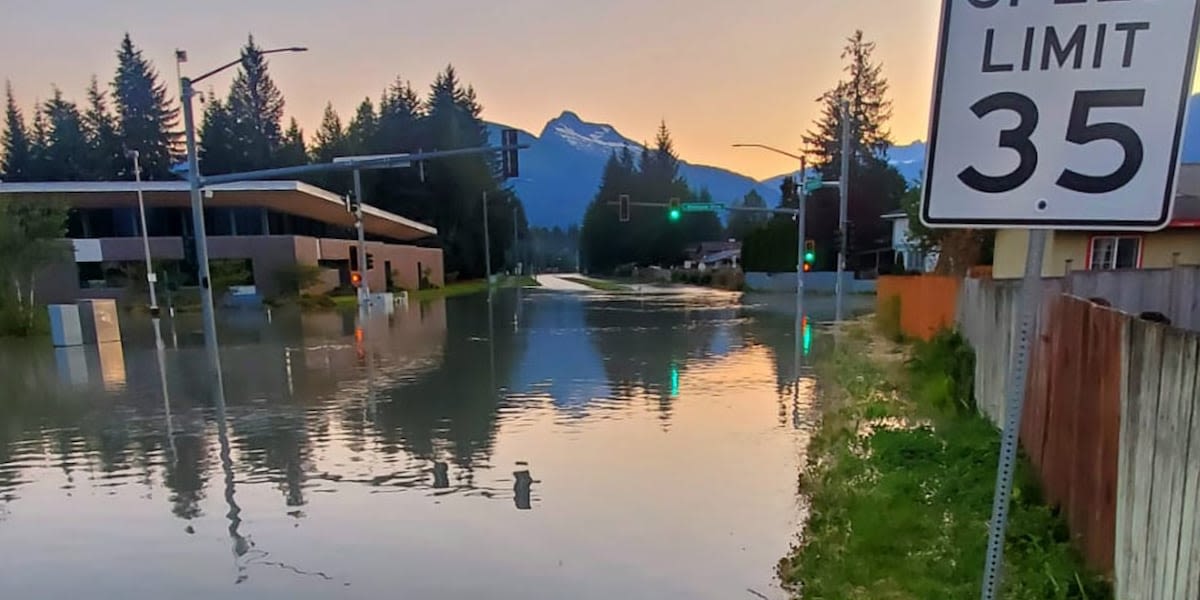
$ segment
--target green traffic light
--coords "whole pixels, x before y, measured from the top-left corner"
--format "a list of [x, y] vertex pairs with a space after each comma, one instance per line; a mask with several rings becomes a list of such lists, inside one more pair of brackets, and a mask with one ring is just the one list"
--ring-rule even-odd
[[815, 261], [815, 253], [813, 252], [806, 252], [804, 256], [804, 258], [805, 262], [810, 263], [816, 262]]
[[671, 209], [669, 212], [669, 220], [674, 221], [680, 221], [682, 213], [680, 209]]

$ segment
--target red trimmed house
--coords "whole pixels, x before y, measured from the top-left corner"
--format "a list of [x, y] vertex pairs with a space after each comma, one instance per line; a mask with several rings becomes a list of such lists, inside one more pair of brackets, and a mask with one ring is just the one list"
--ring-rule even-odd
[[[1200, 265], [1200, 164], [1184, 164], [1180, 172], [1175, 211], [1170, 225], [1162, 231], [1150, 233], [1091, 231], [1058, 231], [1049, 236], [1043, 268], [1043, 277], [1062, 277], [1067, 271], [1170, 268], [1175, 265]], [[1028, 230], [1004, 230], [997, 231], [993, 273], [996, 279], [1020, 278], [1024, 271], [1028, 234]]]

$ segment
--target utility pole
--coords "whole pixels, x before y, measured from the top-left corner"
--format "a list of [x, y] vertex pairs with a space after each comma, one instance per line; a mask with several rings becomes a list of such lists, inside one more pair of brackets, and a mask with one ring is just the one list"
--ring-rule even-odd
[[522, 275], [521, 270], [522, 265], [521, 260], [521, 256], [519, 252], [518, 212], [515, 202], [512, 209], [513, 221], [513, 236], [512, 241], [514, 261], [514, 270], [513, 274], [518, 275]]
[[157, 317], [159, 313], [156, 295], [156, 289], [157, 277], [153, 269], [150, 248], [148, 238], [148, 229], [143, 194], [140, 164], [140, 152], [136, 150], [128, 150], [125, 155], [132, 159], [134, 170], [138, 203], [146, 273], [146, 279], [149, 289], [149, 309], [152, 316]]
[[363, 206], [363, 196], [360, 170], [356, 168], [353, 172], [353, 178], [355, 202], [355, 217], [357, 233], [357, 247], [359, 275], [360, 274], [357, 298], [360, 310], [366, 308], [369, 300], [369, 286], [367, 276], [367, 259], [365, 241]]
[[835, 286], [836, 302], [835, 318], [837, 322], [841, 322], [843, 318], [843, 305], [844, 289], [843, 276], [846, 264], [847, 235], [846, 229], [848, 210], [848, 193], [851, 145], [851, 137], [850, 114], [848, 101], [843, 100], [841, 104], [842, 122], [842, 138], [841, 169], [839, 181], [840, 196], [838, 229], [840, 240], [837, 262], [837, 277]]
[[487, 286], [490, 291], [492, 284], [492, 276], [490, 256], [490, 232], [488, 212], [488, 199], [486, 190], [482, 192], [482, 200], [485, 249], [485, 262], [487, 282]]
[[801, 171], [797, 193], [798, 204], [796, 213], [798, 242], [797, 247], [796, 286], [796, 305], [797, 323], [803, 316], [803, 300], [805, 288], [804, 281], [804, 254], [806, 238], [806, 218], [807, 174], [806, 159], [801, 157]]

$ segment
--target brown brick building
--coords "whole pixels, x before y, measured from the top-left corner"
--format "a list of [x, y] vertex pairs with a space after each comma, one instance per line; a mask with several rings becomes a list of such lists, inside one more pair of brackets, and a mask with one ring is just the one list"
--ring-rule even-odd
[[[254, 286], [262, 298], [278, 296], [283, 274], [296, 265], [310, 265], [322, 268], [320, 291], [349, 285], [352, 264], [367, 263], [358, 259], [353, 216], [347, 211], [343, 199], [332, 192], [297, 181], [266, 181], [217, 185], [205, 189], [205, 223], [211, 264], [216, 272], [218, 265], [236, 265], [238, 272], [248, 273], [248, 280], [237, 283]], [[67, 232], [74, 246], [74, 261], [49, 268], [39, 279], [39, 297], [46, 302], [66, 302], [81, 298], [122, 298], [139, 285], [129, 275], [144, 273], [144, 257], [137, 203], [136, 182], [43, 182], [0, 184], [0, 198], [61, 201], [71, 208]], [[413, 245], [436, 237], [434, 228], [370, 206], [364, 206], [366, 250], [372, 266], [365, 274], [371, 290], [417, 289], [422, 285], [444, 285], [442, 249]], [[192, 250], [193, 231], [187, 182], [146, 182], [142, 183], [152, 260], [160, 272], [174, 273], [173, 286], [194, 286], [196, 268]]]

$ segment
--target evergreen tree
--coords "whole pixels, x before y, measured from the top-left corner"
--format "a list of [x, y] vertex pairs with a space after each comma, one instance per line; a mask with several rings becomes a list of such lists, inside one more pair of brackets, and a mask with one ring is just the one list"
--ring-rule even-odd
[[273, 164], [272, 156], [279, 148], [283, 142], [282, 121], [284, 106], [284, 98], [268, 73], [268, 63], [251, 35], [241, 53], [241, 67], [233, 82], [226, 105], [232, 117], [231, 134], [235, 142], [235, 154], [231, 161], [234, 171], [244, 171], [267, 168]]
[[200, 172], [206, 175], [229, 173], [234, 171], [239, 153], [238, 142], [234, 134], [234, 118], [229, 109], [227, 104], [210, 94], [205, 103], [205, 110], [198, 133], [199, 139], [198, 157]]
[[365, 98], [359, 105], [353, 118], [347, 128], [346, 135], [350, 154], [359, 155], [370, 154], [375, 146], [375, 139], [378, 129], [378, 119], [370, 98]]
[[[733, 211], [729, 215], [728, 232], [729, 237], [738, 240], [744, 240], [748, 234], [764, 225], [769, 219], [769, 213], [760, 213]], [[751, 189], [735, 206], [749, 208], [767, 208], [766, 202], [757, 191]]]
[[852, 159], [858, 164], [883, 160], [892, 144], [887, 124], [891, 116], [891, 102], [887, 97], [889, 85], [882, 73], [882, 65], [873, 60], [876, 43], [865, 41], [862, 30], [858, 30], [849, 38], [841, 56], [847, 63], [843, 70], [848, 76], [817, 100], [822, 104], [822, 114], [816, 124], [816, 129], [805, 135], [804, 140], [810, 154], [816, 158], [818, 169], [825, 179], [837, 179], [840, 174], [842, 140], [843, 102], [850, 114]]
[[94, 76], [87, 91], [88, 105], [82, 117], [87, 146], [87, 152], [85, 178], [93, 180], [110, 180], [118, 177], [126, 168], [128, 160], [124, 157], [117, 131], [117, 123], [107, 104], [106, 93], [101, 90]]
[[[157, 73], [151, 64], [133, 44], [130, 37], [126, 33], [118, 50], [118, 67], [112, 86], [117, 118], [117, 130], [122, 148], [139, 151], [143, 179], [174, 179], [170, 171], [176, 155], [181, 134], [177, 131], [179, 111], [170, 104], [165, 84], [159, 82]], [[126, 169], [119, 175], [125, 179], [132, 178], [132, 169]]]
[[48, 126], [44, 158], [47, 170], [44, 179], [52, 181], [73, 181], [85, 178], [87, 170], [86, 160], [90, 151], [83, 130], [82, 118], [75, 104], [63, 98], [62, 91], [54, 87], [52, 97], [42, 107]]
[[[493, 174], [493, 162], [482, 155], [470, 155], [431, 162], [426, 168], [431, 205], [426, 206], [441, 234], [447, 272], [457, 272], [465, 276], [478, 276], [484, 273], [483, 220], [482, 195], [487, 192], [489, 219], [491, 232], [493, 271], [498, 271], [512, 240], [512, 203], [518, 202], [510, 192], [499, 188]], [[488, 141], [479, 105], [472, 90], [461, 85], [453, 66], [449, 66], [435, 78], [426, 102], [425, 126], [427, 147], [447, 150], [484, 146]]]
[[293, 117], [289, 122], [289, 128], [284, 132], [282, 144], [275, 157], [275, 166], [280, 167], [305, 165], [308, 161], [303, 132]]
[[372, 152], [383, 153], [393, 153], [417, 150], [420, 139], [421, 102], [416, 92], [409, 83], [398, 78], [384, 93], [381, 99], [377, 129]]
[[32, 126], [30, 130], [30, 152], [31, 158], [29, 176], [29, 181], [45, 181], [52, 177], [54, 169], [50, 163], [48, 148], [50, 141], [50, 127], [40, 101], [36, 101]]
[[[310, 155], [312, 162], [319, 163], [330, 163], [334, 158], [347, 155], [349, 147], [345, 129], [339, 116], [331, 103], [327, 103], [321, 123], [314, 135]], [[338, 193], [343, 193], [349, 190], [351, 185], [350, 175], [346, 173], [328, 172], [313, 175], [309, 179], [313, 184]]]
[[[821, 97], [822, 115], [804, 140], [810, 154], [815, 157], [816, 167], [825, 180], [837, 179], [841, 174], [843, 102], [849, 114], [852, 150], [847, 212], [855, 232], [848, 261], [851, 269], [859, 265], [874, 267], [873, 251], [888, 247], [889, 225], [879, 216], [897, 208], [907, 185], [902, 176], [887, 163], [886, 156], [891, 144], [887, 123], [891, 115], [891, 103], [887, 96], [889, 87], [880, 64], [874, 60], [875, 43], [865, 41], [862, 31], [856, 31], [848, 40], [842, 54], [846, 78]], [[818, 244], [818, 255], [826, 257], [832, 265], [834, 243], [838, 222], [839, 191], [835, 190], [820, 190], [810, 195], [807, 225], [810, 235]]]
[[12, 87], [10, 82], [6, 82], [5, 90], [6, 96], [5, 119], [3, 133], [0, 137], [0, 179], [11, 182], [30, 181], [34, 170], [34, 161], [32, 143], [22, 113], [16, 104]]

